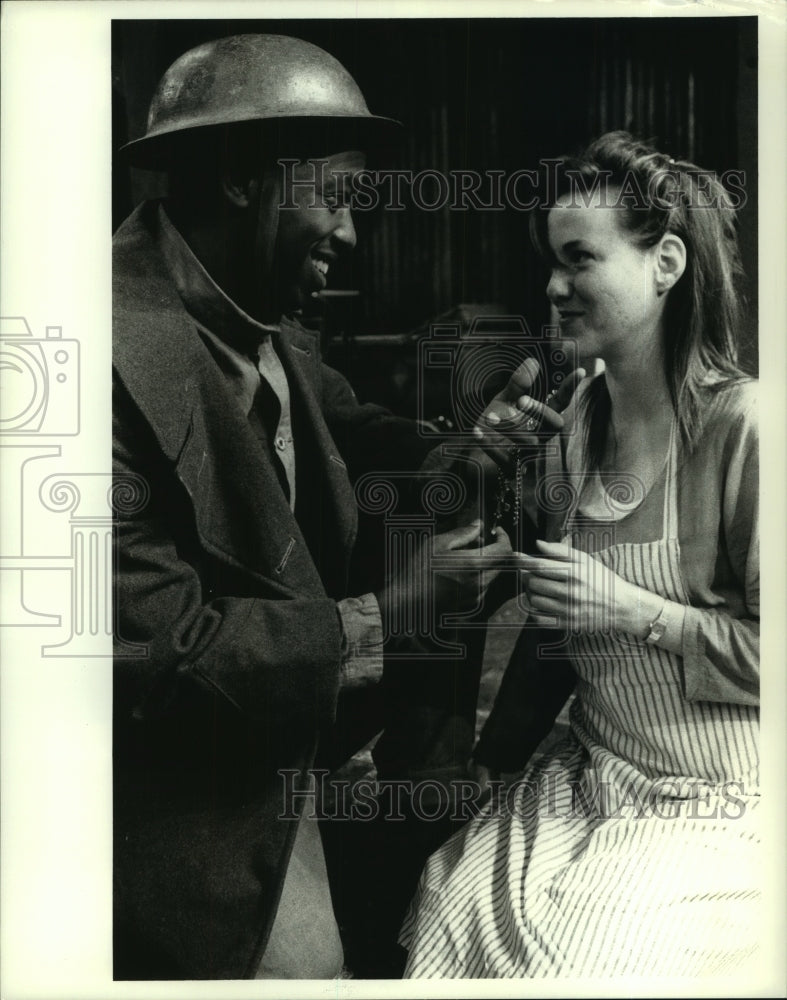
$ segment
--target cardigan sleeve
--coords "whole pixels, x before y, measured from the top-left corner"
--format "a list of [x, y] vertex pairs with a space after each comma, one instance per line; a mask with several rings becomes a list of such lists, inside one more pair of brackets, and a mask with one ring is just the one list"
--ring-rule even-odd
[[682, 642], [684, 694], [689, 701], [709, 701], [759, 705], [759, 446], [755, 392], [748, 392], [748, 405], [738, 412], [724, 443], [719, 546], [730, 566], [742, 599], [734, 609], [731, 601], [716, 608], [686, 607]]

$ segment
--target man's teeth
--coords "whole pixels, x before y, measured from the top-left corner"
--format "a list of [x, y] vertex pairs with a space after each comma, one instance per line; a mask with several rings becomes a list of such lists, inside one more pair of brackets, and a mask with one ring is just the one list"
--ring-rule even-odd
[[329, 267], [328, 263], [326, 261], [319, 259], [314, 259], [314, 265], [317, 270], [320, 271], [323, 275], [327, 275]]

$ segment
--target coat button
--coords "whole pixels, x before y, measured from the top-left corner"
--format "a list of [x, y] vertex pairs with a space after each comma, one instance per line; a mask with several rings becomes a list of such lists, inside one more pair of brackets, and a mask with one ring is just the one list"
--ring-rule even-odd
[[279, 435], [275, 440], [275, 447], [280, 451], [285, 450], [286, 446], [286, 442], [284, 438]]

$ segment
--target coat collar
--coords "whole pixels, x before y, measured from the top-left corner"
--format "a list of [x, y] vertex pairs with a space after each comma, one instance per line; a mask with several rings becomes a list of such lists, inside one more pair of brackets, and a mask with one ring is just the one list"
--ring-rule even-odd
[[113, 242], [113, 363], [122, 381], [150, 423], [167, 458], [176, 459], [185, 443], [191, 423], [191, 414], [200, 397], [200, 386], [209, 373], [210, 356], [201, 343], [169, 277], [165, 261], [151, 233], [154, 222], [154, 203], [142, 203], [118, 230]]
[[[118, 376], [148, 421], [165, 456], [173, 463], [194, 505], [198, 530], [205, 546], [248, 568], [273, 568], [276, 582], [286, 589], [322, 589], [322, 583], [298, 525], [283, 494], [271, 462], [236, 403], [225, 380], [184, 309], [155, 238], [155, 202], [141, 205], [118, 231], [114, 243], [113, 282], [113, 359]], [[343, 577], [355, 533], [357, 511], [346, 471], [326, 425], [314, 389], [319, 383], [319, 353], [317, 337], [286, 319], [276, 345], [291, 385], [292, 405], [306, 411], [304, 426], [312, 431], [320, 473], [325, 481], [326, 519], [324, 530], [339, 540], [345, 566], [337, 567]]]

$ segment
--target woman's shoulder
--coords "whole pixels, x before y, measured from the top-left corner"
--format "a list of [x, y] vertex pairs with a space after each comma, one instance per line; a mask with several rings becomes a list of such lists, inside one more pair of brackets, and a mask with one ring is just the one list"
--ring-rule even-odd
[[705, 397], [703, 401], [703, 437], [712, 434], [726, 437], [731, 434], [756, 435], [758, 420], [759, 384], [757, 379], [745, 377], [740, 379], [720, 381], [707, 380], [705, 387]]

